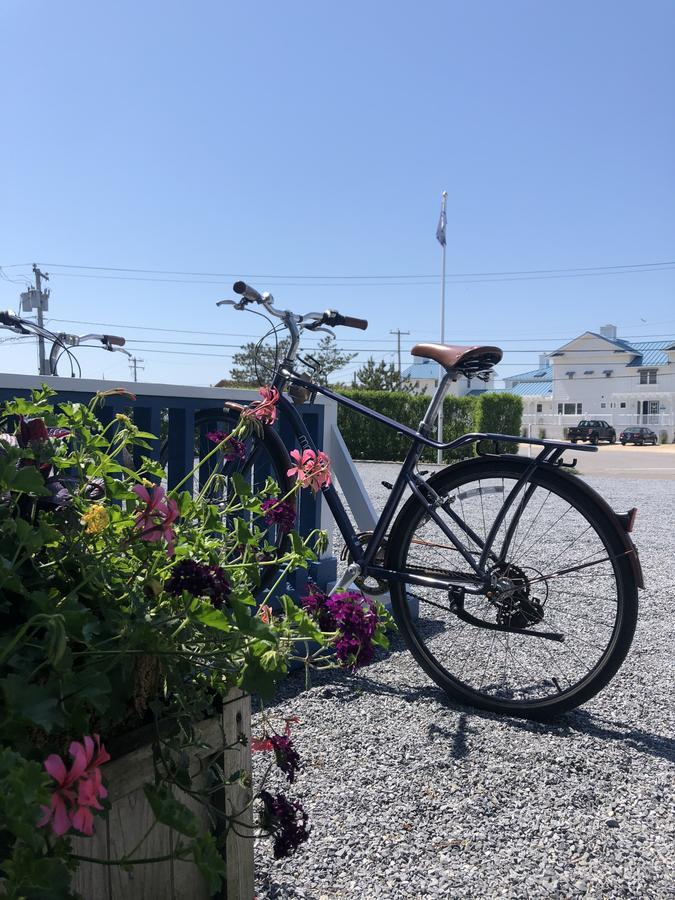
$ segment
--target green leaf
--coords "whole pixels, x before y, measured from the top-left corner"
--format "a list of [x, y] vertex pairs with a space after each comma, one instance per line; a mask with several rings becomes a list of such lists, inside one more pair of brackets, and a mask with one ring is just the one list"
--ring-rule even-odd
[[49, 733], [54, 726], [63, 724], [63, 719], [57, 699], [51, 696], [46, 687], [32, 684], [27, 684], [22, 676], [16, 675], [10, 675], [0, 681], [7, 703], [15, 718], [27, 720], [41, 727]]
[[221, 631], [228, 632], [232, 630], [232, 624], [225, 614], [220, 610], [211, 607], [210, 609], [204, 607], [197, 615], [197, 619], [202, 624], [217, 629]]
[[233, 488], [236, 495], [242, 498], [249, 497], [251, 494], [251, 487], [247, 479], [240, 473], [234, 472], [230, 477]]
[[213, 893], [217, 892], [226, 876], [226, 864], [217, 847], [215, 839], [212, 834], [207, 833], [199, 836], [193, 843], [193, 855], [194, 861], [207, 882], [209, 890]]
[[40, 806], [48, 804], [50, 793], [48, 789], [51, 780], [40, 764], [27, 759], [8, 749], [0, 750], [0, 825], [39, 853], [44, 847], [44, 834], [35, 827], [40, 814]]
[[19, 491], [32, 494], [39, 496], [49, 496], [50, 492], [45, 486], [43, 477], [37, 469], [32, 466], [26, 466], [17, 470], [10, 482], [10, 489], [13, 491]]
[[156, 818], [160, 823], [168, 826], [188, 837], [196, 837], [199, 832], [199, 823], [194, 813], [169, 793], [166, 787], [149, 784], [144, 784], [143, 790]]

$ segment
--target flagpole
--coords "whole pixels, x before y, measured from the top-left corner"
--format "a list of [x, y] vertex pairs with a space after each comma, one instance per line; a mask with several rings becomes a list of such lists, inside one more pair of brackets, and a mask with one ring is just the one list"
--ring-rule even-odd
[[[445, 344], [445, 298], [446, 266], [446, 213], [447, 191], [443, 191], [442, 195], [441, 214], [437, 231], [437, 237], [441, 245], [442, 254], [441, 267], [441, 299], [440, 322], [440, 343]], [[437, 436], [439, 442], [443, 442], [443, 403], [441, 403], [439, 408], [438, 423], [438, 432]], [[442, 465], [443, 459], [443, 452], [440, 448], [437, 452], [437, 463]], [[445, 373], [443, 368], [439, 363], [439, 386]]]

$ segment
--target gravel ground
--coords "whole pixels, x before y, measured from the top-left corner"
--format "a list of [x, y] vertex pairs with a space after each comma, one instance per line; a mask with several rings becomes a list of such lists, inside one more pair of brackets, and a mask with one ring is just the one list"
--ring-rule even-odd
[[[639, 506], [634, 536], [641, 554], [648, 589], [641, 593], [640, 619], [632, 650], [618, 675], [598, 697], [553, 724], [539, 724], [459, 707], [445, 698], [395, 638], [391, 652], [356, 676], [330, 672], [305, 691], [297, 675], [287, 682], [271, 715], [298, 715], [293, 737], [306, 767], [292, 788], [275, 775], [270, 788], [300, 799], [310, 815], [312, 835], [293, 857], [275, 862], [269, 841], [259, 841], [256, 850], [256, 887], [259, 900], [277, 898], [392, 898], [675, 897], [673, 772], [675, 717], [672, 701], [674, 629], [673, 601], [675, 496], [672, 482], [595, 479], [589, 481], [619, 510]], [[377, 506], [384, 501], [381, 479], [392, 479], [395, 466], [361, 465], [361, 472]]]

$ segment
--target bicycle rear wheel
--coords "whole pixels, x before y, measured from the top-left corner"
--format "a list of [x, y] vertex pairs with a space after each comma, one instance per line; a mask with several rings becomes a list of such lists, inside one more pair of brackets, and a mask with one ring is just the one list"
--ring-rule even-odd
[[[491, 594], [464, 594], [464, 610], [482, 622], [524, 629], [526, 634], [479, 627], [459, 618], [449, 590], [390, 582], [393, 612], [401, 632], [415, 659], [437, 684], [458, 701], [494, 711], [541, 719], [562, 713], [588, 700], [609, 682], [626, 656], [634, 633], [637, 616], [637, 582], [612, 513], [575, 477], [544, 465], [533, 473], [531, 495], [522, 509], [516, 499], [499, 530], [487, 568], [495, 577]], [[513, 457], [475, 459], [449, 467], [429, 480], [436, 492], [451, 502], [450, 508], [470, 527], [472, 537], [437, 509], [476, 560], [500, 510], [529, 461]], [[481, 580], [416, 498], [411, 498], [400, 512], [390, 535], [387, 568], [442, 577], [476, 588]], [[562, 634], [562, 642], [534, 636], [529, 631]], [[510, 532], [505, 560], [497, 561]], [[418, 617], [413, 616], [411, 600], [420, 606]]]

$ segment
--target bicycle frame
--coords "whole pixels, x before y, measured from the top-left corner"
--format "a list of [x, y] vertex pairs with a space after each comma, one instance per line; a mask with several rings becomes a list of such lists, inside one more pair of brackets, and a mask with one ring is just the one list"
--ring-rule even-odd
[[[333, 590], [344, 590], [358, 575], [446, 589], [458, 586], [458, 580], [393, 571], [375, 563], [376, 556], [406, 488], [410, 489], [476, 575], [476, 581], [467, 586], [466, 579], [460, 583], [466, 593], [483, 593], [492, 578], [485, 570], [488, 559], [497, 563], [505, 560], [513, 534], [513, 523], [508, 529], [499, 555], [495, 554], [492, 548], [505, 517], [535, 470], [543, 464], [556, 464], [566, 449], [596, 452], [596, 446], [580, 447], [567, 443], [492, 433], [469, 433], [447, 443], [440, 442], [430, 437], [433, 424], [453, 374], [449, 373], [441, 380], [417, 431], [364, 406], [325, 387], [315, 384], [292, 372], [290, 361], [286, 360], [276, 373], [272, 383], [279, 391], [279, 410], [287, 419], [302, 449], [317, 449], [295, 406], [282, 392], [288, 383], [304, 388], [313, 395], [318, 393], [407, 436], [411, 443], [383, 510], [368, 542], [363, 547], [333, 484], [323, 487], [322, 492], [353, 561]], [[484, 440], [499, 442], [517, 442], [540, 446], [541, 450], [512, 488], [492, 526], [485, 540], [481, 539], [415, 470], [424, 447], [451, 450]], [[440, 506], [481, 551], [477, 562], [475, 552], [470, 551], [437, 512]], [[523, 509], [533, 489], [524, 489], [520, 504]]]

